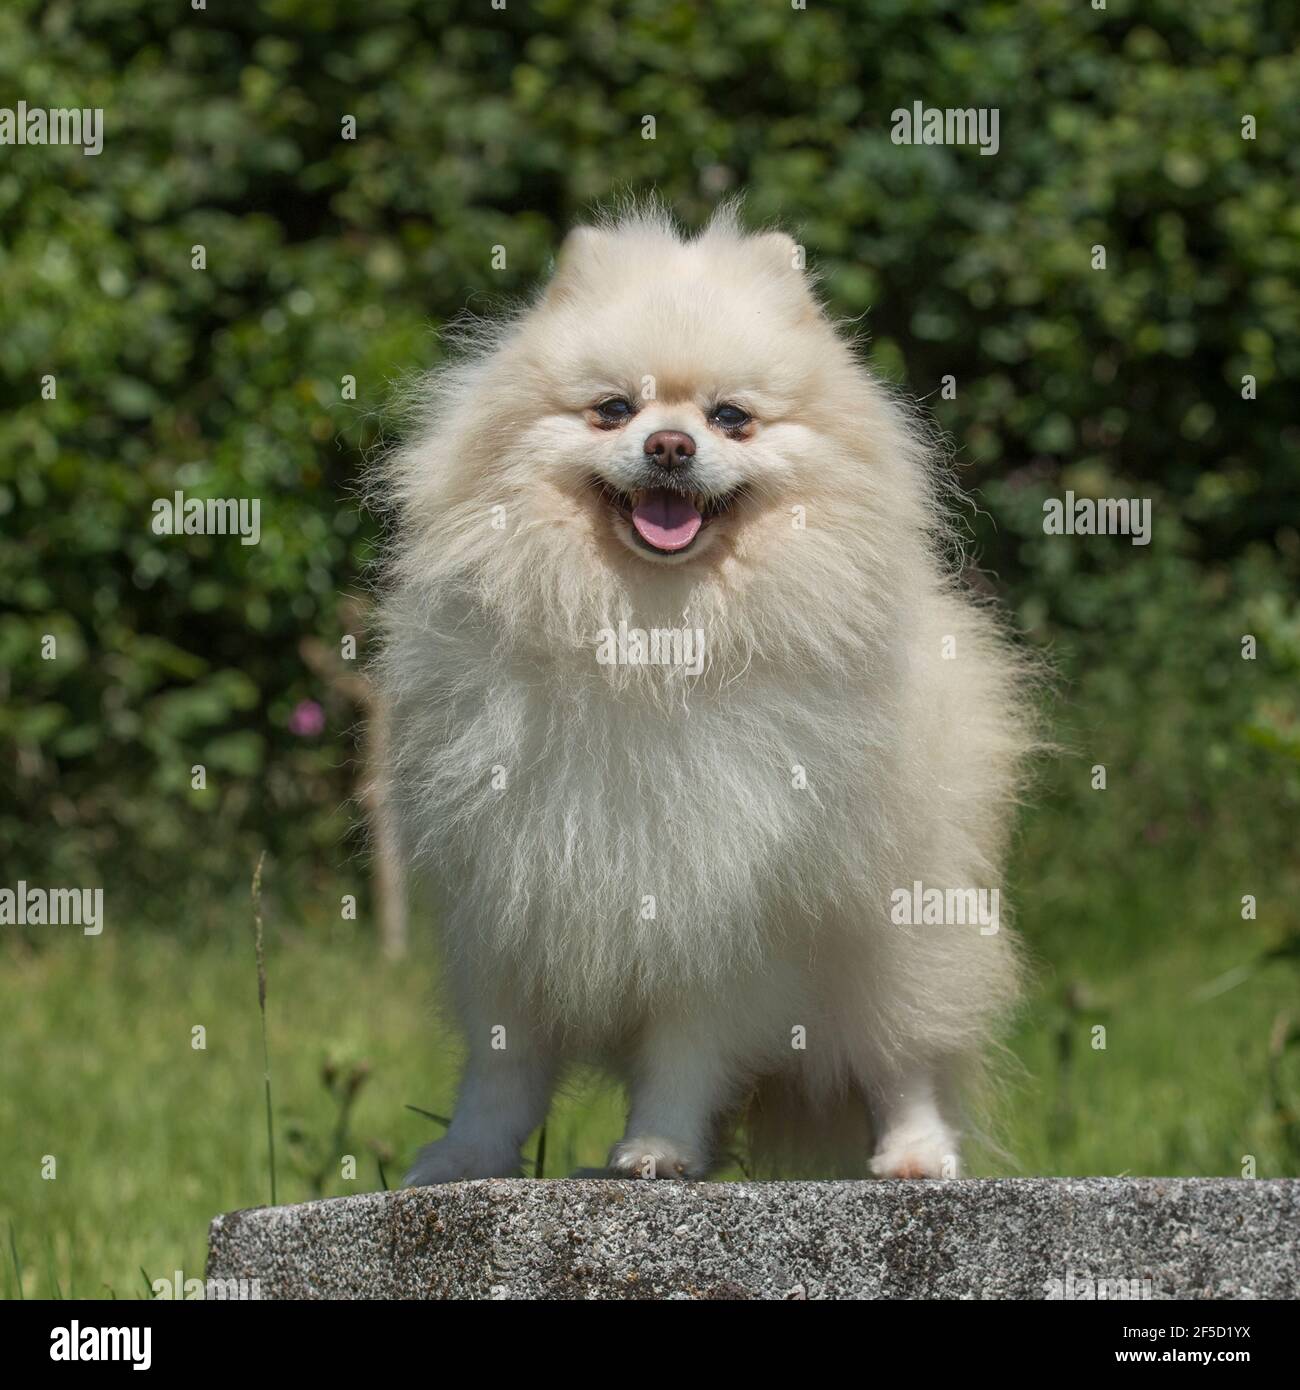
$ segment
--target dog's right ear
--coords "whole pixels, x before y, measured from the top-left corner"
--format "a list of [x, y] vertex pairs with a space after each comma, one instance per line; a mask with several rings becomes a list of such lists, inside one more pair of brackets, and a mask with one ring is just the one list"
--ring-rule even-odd
[[610, 241], [609, 234], [596, 226], [576, 226], [568, 233], [556, 258], [553, 272], [547, 288], [547, 298], [562, 299], [569, 296], [600, 260], [602, 251]]

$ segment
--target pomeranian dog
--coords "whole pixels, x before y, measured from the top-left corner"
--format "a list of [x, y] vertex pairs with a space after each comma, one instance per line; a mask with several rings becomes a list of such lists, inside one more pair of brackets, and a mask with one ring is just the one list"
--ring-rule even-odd
[[783, 233], [745, 234], [732, 207], [688, 238], [657, 205], [624, 211], [570, 233], [548, 286], [513, 318], [463, 329], [459, 357], [420, 388], [418, 424], [381, 467], [380, 489], [396, 510], [378, 675], [390, 717], [389, 799], [408, 855], [432, 885], [467, 1061], [450, 1129], [416, 1157], [408, 1185], [518, 1174], [523, 1141], [545, 1118], [554, 1088], [576, 1064], [594, 1064], [627, 1083], [627, 1128], [607, 1160], [612, 1176], [691, 1179], [707, 1175], [743, 1131], [757, 1174], [954, 1176], [968, 1084], [1017, 990], [1016, 949], [993, 902], [1030, 728], [1023, 665], [986, 610], [960, 587], [942, 486], [920, 428], [867, 371], [819, 303], [795, 242]]

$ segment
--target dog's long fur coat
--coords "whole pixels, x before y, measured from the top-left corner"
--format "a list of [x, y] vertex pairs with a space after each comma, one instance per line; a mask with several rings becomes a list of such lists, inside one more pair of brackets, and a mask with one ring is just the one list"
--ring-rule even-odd
[[[729, 211], [689, 240], [652, 208], [573, 232], [547, 289], [517, 317], [476, 331], [457, 363], [431, 377], [409, 442], [385, 461], [380, 484], [399, 515], [382, 609], [385, 639], [379, 674], [392, 714], [391, 798], [410, 856], [432, 883], [469, 1061], [451, 1129], [417, 1158], [410, 1183], [510, 1174], [568, 1064], [594, 1060], [627, 1079], [631, 1116], [609, 1167], [628, 1176], [704, 1175], [741, 1118], [764, 1171], [939, 1176], [957, 1171], [958, 1087], [1017, 991], [1015, 952], [1006, 926], [900, 924], [890, 918], [895, 890], [997, 888], [1020, 765], [1032, 738], [1020, 664], [985, 611], [955, 582], [939, 487], [918, 427], [866, 370], [820, 307], [788, 236], [744, 234]], [[692, 438], [691, 492], [729, 503], [679, 555], [641, 544], [622, 499], [658, 482], [644, 441], [666, 429]], [[627, 627], [701, 630], [705, 668], [597, 662], [599, 635]], [[720, 425], [719, 401], [746, 416], [739, 432]]]

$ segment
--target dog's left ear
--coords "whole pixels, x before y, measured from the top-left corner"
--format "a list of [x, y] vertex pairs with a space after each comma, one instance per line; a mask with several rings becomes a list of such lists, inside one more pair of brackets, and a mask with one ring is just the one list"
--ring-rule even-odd
[[806, 269], [806, 249], [787, 234], [782, 232], [768, 232], [757, 237], [755, 242], [769, 260], [802, 276]]
[[609, 235], [598, 227], [576, 226], [566, 235], [555, 261], [555, 266], [546, 291], [548, 298], [559, 299], [567, 297], [581, 280], [599, 263], [603, 250], [610, 241]]

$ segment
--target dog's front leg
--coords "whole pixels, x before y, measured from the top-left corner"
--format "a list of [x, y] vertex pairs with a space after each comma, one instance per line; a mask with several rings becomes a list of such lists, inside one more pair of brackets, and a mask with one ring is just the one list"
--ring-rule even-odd
[[470, 1054], [447, 1135], [422, 1149], [404, 1183], [408, 1186], [420, 1186], [464, 1179], [519, 1176], [522, 1162], [520, 1149], [525, 1139], [546, 1117], [555, 1074], [555, 1059], [551, 1047], [525, 1020], [502, 1005], [494, 1009], [477, 1007], [465, 1021]]
[[624, 1137], [611, 1151], [608, 1167], [616, 1176], [638, 1178], [687, 1179], [705, 1176], [713, 1160], [713, 1147], [718, 1119], [736, 1098], [736, 1075], [725, 1046], [726, 1024], [702, 1010], [695, 1016], [678, 1013], [651, 1021], [641, 1034], [634, 1056], [631, 1079], [631, 1107]]
[[957, 1177], [959, 1172], [958, 1136], [943, 1117], [938, 1097], [938, 1073], [933, 1067], [918, 1064], [887, 1073], [882, 1085], [878, 1080], [871, 1107], [878, 1140], [877, 1151], [872, 1160], [872, 1170], [877, 1176], [891, 1178], [926, 1178]]

